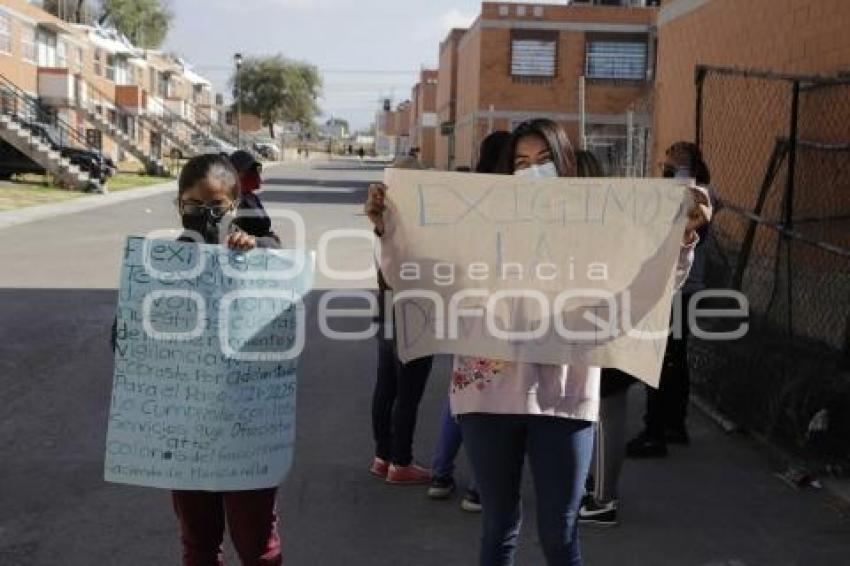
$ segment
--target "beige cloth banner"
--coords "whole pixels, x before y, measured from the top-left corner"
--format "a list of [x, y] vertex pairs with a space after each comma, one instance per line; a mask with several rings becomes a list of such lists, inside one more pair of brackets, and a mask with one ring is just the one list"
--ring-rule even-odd
[[399, 356], [404, 361], [439, 353], [458, 354], [512, 361], [619, 368], [656, 387], [668, 335], [673, 291], [690, 266], [681, 245], [690, 197], [681, 180], [655, 179], [530, 179], [513, 176], [481, 175], [387, 169], [385, 181], [388, 187], [386, 233], [381, 240], [380, 261], [383, 275], [393, 289]]

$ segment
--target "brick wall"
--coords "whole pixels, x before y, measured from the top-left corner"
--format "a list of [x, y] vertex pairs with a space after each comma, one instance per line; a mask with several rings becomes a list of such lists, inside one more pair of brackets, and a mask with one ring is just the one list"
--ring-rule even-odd
[[423, 70], [420, 74], [420, 80], [412, 89], [410, 116], [410, 127], [411, 147], [419, 148], [420, 152], [419, 156], [421, 164], [427, 168], [433, 168], [435, 164], [435, 135], [436, 128], [433, 123], [436, 115], [436, 103], [438, 70]]
[[[596, 7], [483, 3], [481, 16], [461, 40], [458, 55], [458, 83], [456, 129], [456, 165], [472, 166], [476, 158], [478, 145], [491, 129], [510, 129], [512, 121], [538, 116], [547, 116], [562, 122], [567, 126], [574, 143], [578, 145], [579, 81], [584, 72], [586, 56], [585, 47], [589, 34], [608, 33], [622, 33], [639, 34], [648, 38], [657, 10], [640, 8]], [[520, 78], [511, 76], [512, 29], [548, 29], [557, 31], [557, 71], [553, 78]], [[604, 115], [605, 121], [618, 120], [625, 124], [625, 114], [637, 101], [650, 97], [651, 85], [644, 81], [595, 80], [587, 84], [586, 109], [592, 122], [594, 115]]]
[[[458, 65], [458, 43], [465, 33], [465, 29], [453, 29], [441, 44], [438, 73], [438, 83], [435, 103], [437, 111], [439, 124], [454, 123], [456, 116]], [[435, 166], [440, 169], [448, 169], [453, 168], [452, 153], [453, 134], [448, 136], [438, 131], [435, 137]]]
[[[678, 139], [692, 140], [695, 134], [695, 102], [694, 67], [698, 64], [739, 67], [797, 73], [826, 74], [850, 70], [850, 34], [847, 29], [850, 18], [850, 3], [846, 0], [711, 0], [704, 2], [689, 0], [669, 0], [663, 3], [659, 17], [657, 89], [655, 117], [654, 149], [657, 162], [662, 150]], [[670, 21], [664, 19], [675, 10], [683, 10], [691, 4], [699, 7]]]

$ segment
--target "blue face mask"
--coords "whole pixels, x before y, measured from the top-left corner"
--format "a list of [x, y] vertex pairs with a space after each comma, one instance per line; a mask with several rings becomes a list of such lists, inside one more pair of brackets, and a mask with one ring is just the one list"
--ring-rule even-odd
[[514, 173], [515, 176], [530, 178], [553, 178], [558, 177], [558, 173], [554, 163], [551, 161], [542, 165], [534, 165], [524, 169], [516, 170]]

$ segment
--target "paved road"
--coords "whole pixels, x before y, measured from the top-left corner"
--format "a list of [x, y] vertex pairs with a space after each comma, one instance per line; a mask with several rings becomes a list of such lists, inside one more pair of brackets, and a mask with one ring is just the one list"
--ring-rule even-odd
[[[0, 230], [0, 460], [0, 566], [177, 565], [178, 535], [166, 492], [106, 484], [100, 479], [112, 366], [107, 336], [114, 309], [120, 247], [125, 235], [174, 226], [173, 194], [165, 194]], [[288, 565], [418, 566], [475, 564], [479, 517], [460, 512], [457, 501], [436, 503], [426, 499], [423, 488], [389, 487], [365, 473], [370, 459], [369, 402], [375, 362], [373, 343], [333, 343], [322, 337], [312, 320], [300, 372], [296, 463], [280, 494], [284, 546]], [[724, 566], [847, 565], [850, 554], [850, 519], [825, 493], [791, 491], [772, 476], [767, 460], [745, 437], [726, 437], [697, 413], [692, 416], [693, 447], [676, 450], [666, 462], [628, 462], [624, 471], [622, 525], [612, 530], [582, 530], [587, 565]], [[380, 172], [327, 163], [281, 166], [268, 171], [265, 198], [271, 209], [286, 207], [300, 212], [307, 221], [310, 246], [326, 228], [366, 227], [359, 206], [369, 181], [380, 177]], [[421, 412], [417, 443], [418, 457], [426, 462], [435, 444], [438, 412], [447, 389], [446, 360], [437, 363]], [[534, 532], [533, 496], [528, 489], [521, 565], [543, 563]], [[371, 260], [367, 241], [331, 251], [332, 265], [364, 268]], [[311, 304], [322, 291], [339, 285], [321, 279]], [[639, 411], [634, 410], [632, 425], [637, 430]], [[369, 280], [346, 285], [371, 287]], [[639, 391], [634, 391], [633, 408], [639, 405]]]

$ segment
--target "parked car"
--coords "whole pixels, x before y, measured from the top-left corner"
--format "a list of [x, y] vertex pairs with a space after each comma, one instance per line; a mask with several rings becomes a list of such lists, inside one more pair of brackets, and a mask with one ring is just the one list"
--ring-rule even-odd
[[253, 144], [254, 151], [259, 154], [262, 158], [276, 161], [280, 160], [281, 154], [280, 148], [274, 142], [268, 141], [258, 141]]
[[200, 152], [205, 154], [210, 153], [230, 155], [238, 149], [233, 145], [213, 136], [203, 136], [196, 134], [193, 138], [193, 144], [198, 148]]
[[58, 130], [53, 126], [46, 123], [32, 121], [34, 122], [22, 122], [22, 126], [37, 135], [55, 151], [95, 179], [105, 183], [108, 178], [115, 174], [118, 168], [111, 158], [94, 149], [83, 149], [70, 145], [64, 141]]

